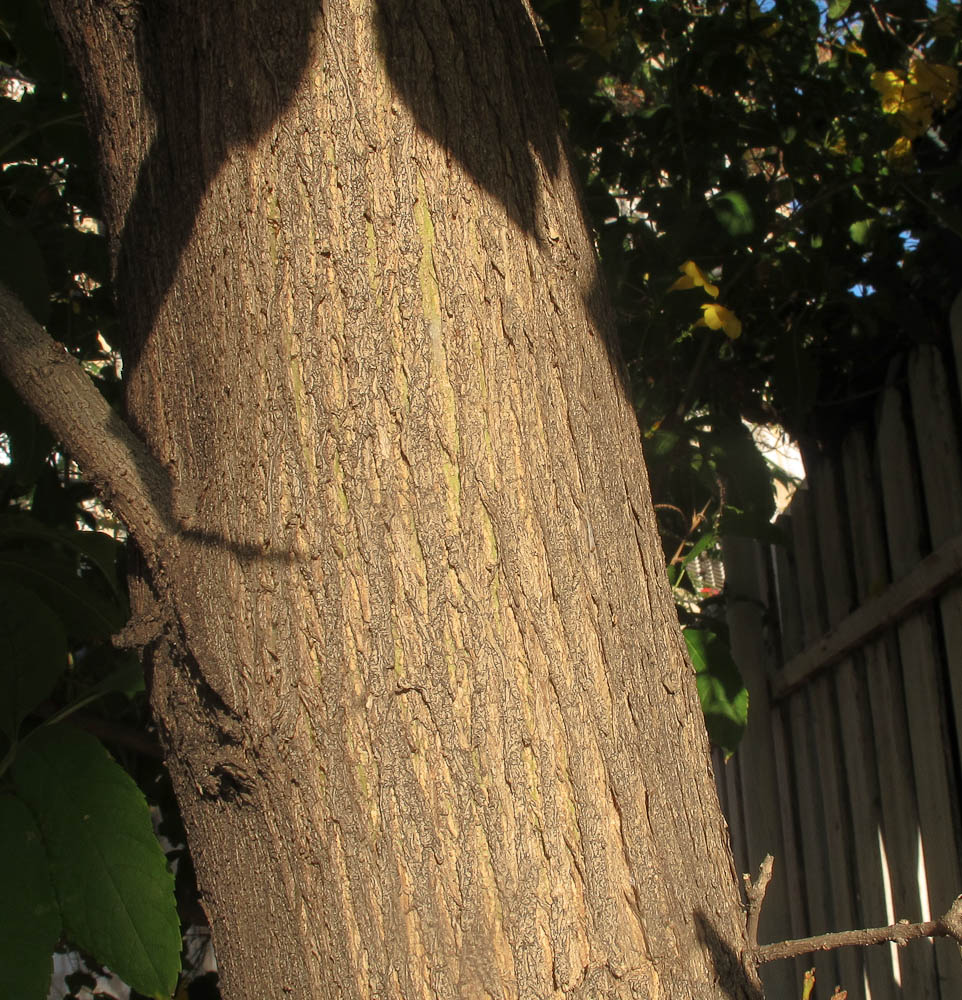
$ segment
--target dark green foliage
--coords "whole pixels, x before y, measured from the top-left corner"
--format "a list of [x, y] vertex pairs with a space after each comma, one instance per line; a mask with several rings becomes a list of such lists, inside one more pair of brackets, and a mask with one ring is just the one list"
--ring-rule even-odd
[[[169, 996], [176, 984], [181, 948], [173, 879], [154, 833], [144, 793], [92, 736], [54, 723], [68, 717], [95, 730], [120, 734], [118, 750], [153, 802], [172, 798], [141, 757], [124, 749], [123, 733], [143, 731], [147, 717], [141, 664], [135, 654], [116, 650], [110, 641], [128, 619], [124, 536], [69, 458], [0, 378], [0, 838], [0, 858], [9, 892], [0, 942], [0, 995], [27, 999], [47, 996], [53, 949], [63, 945], [84, 949], [148, 996]], [[0, 99], [0, 278], [82, 363], [109, 401], [119, 398], [119, 359], [109, 346], [114, 330], [105, 239], [96, 220], [98, 208], [88, 141], [72, 81], [39, 2], [0, 3], [0, 68], [12, 97]]]
[[[607, 280], [617, 307], [618, 332], [645, 441], [651, 484], [672, 582], [692, 595], [682, 601], [682, 620], [697, 625], [697, 593], [687, 571], [691, 555], [730, 533], [776, 539], [770, 526], [773, 475], [750, 441], [742, 420], [783, 426], [809, 449], [822, 447], [872, 406], [893, 356], [916, 342], [943, 338], [949, 305], [962, 284], [962, 107], [955, 98], [962, 31], [958, 4], [909, 0], [887, 3], [657, 0], [632, 6], [615, 0], [535, 0]], [[716, 301], [743, 323], [738, 339], [696, 323], [712, 300], [700, 285], [671, 291], [685, 262], [692, 261], [719, 293]], [[936, 91], [922, 93], [923, 122], [907, 87], [900, 108], [883, 104], [886, 70], [912, 82], [917, 66], [936, 71]], [[893, 156], [899, 138], [906, 156]]]
[[[895, 164], [886, 154], [902, 130], [898, 116], [886, 112], [872, 78], [876, 71], [909, 69], [913, 61], [957, 67], [960, 43], [958, 5], [852, 3], [652, 2], [633, 7], [610, 0], [542, 0], [536, 6], [587, 193], [587, 205], [618, 312], [621, 338], [643, 430], [682, 434], [694, 415], [718, 430], [747, 419], [782, 424], [796, 436], [823, 441], [883, 383], [888, 359], [911, 341], [940, 337], [948, 305], [959, 286], [962, 111], [950, 100], [936, 105], [930, 126], [914, 139], [914, 162]], [[744, 334], [734, 342], [694, 324], [705, 297], [694, 292], [668, 292], [685, 260], [693, 260], [720, 285], [720, 301], [744, 322]], [[657, 501], [678, 503], [661, 485], [663, 453], [654, 453], [651, 470]]]
[[748, 719], [749, 697], [726, 642], [715, 633], [704, 629], [688, 628], [684, 633], [689, 653], [696, 676], [696, 681], [710, 739], [717, 746], [721, 748], [727, 757], [733, 753], [744, 731]]
[[5, 997], [46, 998], [52, 969], [52, 954], [61, 932], [61, 922], [40, 830], [31, 812], [20, 799], [12, 795], [0, 795], [0, 864], [7, 903], [0, 908], [0, 993]]

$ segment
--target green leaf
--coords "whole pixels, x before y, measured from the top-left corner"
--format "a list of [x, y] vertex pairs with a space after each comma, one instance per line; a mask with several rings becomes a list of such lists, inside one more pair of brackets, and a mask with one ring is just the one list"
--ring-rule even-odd
[[90, 564], [98, 569], [126, 610], [126, 594], [117, 570], [117, 557], [124, 544], [103, 531], [78, 530], [74, 531], [62, 531], [64, 543], [81, 554]]
[[100, 681], [85, 690], [71, 702], [61, 708], [53, 715], [44, 721], [46, 725], [52, 725], [63, 721], [92, 702], [108, 694], [123, 693], [129, 698], [145, 690], [143, 670], [140, 660], [134, 653], [128, 652], [112, 658], [119, 661], [119, 665]]
[[22, 1000], [45, 1000], [48, 994], [52, 968], [52, 955], [61, 933], [61, 919], [50, 878], [47, 858], [39, 829], [28, 807], [16, 796], [4, 795], [0, 797], [0, 882], [3, 886], [6, 902], [0, 909], [0, 996]]
[[843, 16], [850, 6], [851, 0], [831, 0], [828, 7], [827, 13], [828, 19], [837, 19]]
[[118, 666], [91, 688], [91, 693], [97, 696], [118, 692], [130, 696], [145, 691], [143, 664], [136, 653], [128, 651], [117, 656]]
[[685, 555], [682, 561], [682, 565], [685, 566], [700, 555], [706, 550], [716, 544], [718, 540], [717, 534], [713, 531], [708, 531], [699, 538]]
[[650, 433], [646, 438], [644, 445], [646, 457], [650, 460], [659, 458], [669, 454], [675, 449], [681, 435], [675, 431], [667, 431], [658, 429]]
[[46, 844], [53, 884], [60, 904], [64, 928], [71, 942], [107, 966], [136, 990], [150, 997], [169, 997], [175, 988], [180, 967], [181, 940], [174, 898], [174, 880], [154, 834], [146, 801], [136, 785], [93, 737], [62, 725], [35, 731], [22, 745], [12, 770], [19, 793], [36, 815]]
[[744, 732], [747, 722], [749, 696], [728, 646], [714, 633], [700, 629], [685, 629], [684, 635], [696, 677], [696, 683], [711, 742], [720, 747], [728, 758], [733, 753]]
[[118, 599], [106, 596], [92, 585], [93, 581], [79, 574], [74, 556], [52, 550], [0, 549], [0, 580], [8, 581], [15, 586], [18, 582], [35, 590], [60, 616], [69, 635], [79, 639], [92, 639], [105, 638], [120, 630], [126, 619], [126, 610]]
[[849, 233], [853, 242], [860, 246], [864, 246], [870, 242], [872, 238], [873, 230], [876, 224], [876, 219], [872, 218], [858, 220], [849, 226]]
[[0, 730], [13, 741], [24, 718], [49, 695], [67, 664], [67, 639], [59, 618], [35, 593], [23, 587], [0, 581]]
[[711, 208], [722, 227], [733, 237], [742, 236], [752, 232], [755, 226], [754, 214], [746, 198], [740, 192], [728, 192], [718, 196], [711, 201]]

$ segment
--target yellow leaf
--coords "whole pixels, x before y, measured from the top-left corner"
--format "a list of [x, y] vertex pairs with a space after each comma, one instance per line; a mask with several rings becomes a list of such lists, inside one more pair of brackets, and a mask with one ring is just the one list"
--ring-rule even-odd
[[[871, 86], [880, 93], [883, 112], [890, 114], [898, 114], [900, 127], [904, 138], [915, 139], [930, 127], [935, 111], [949, 106], [957, 95], [959, 83], [957, 70], [950, 66], [932, 63], [917, 58], [912, 60], [907, 74], [900, 70], [879, 71], [871, 75]], [[889, 158], [898, 154], [890, 151]]]
[[895, 142], [885, 153], [886, 158], [891, 166], [899, 170], [909, 170], [914, 163], [914, 155], [910, 138], [903, 135], [898, 138]]
[[690, 259], [678, 268], [684, 276], [675, 281], [668, 291], [683, 290], [701, 286], [712, 298], [717, 298], [719, 291], [718, 287], [710, 282], [708, 278], [700, 268]]
[[870, 77], [872, 87], [880, 93], [882, 100], [882, 108], [885, 113], [894, 114], [901, 110], [902, 94], [905, 84], [905, 74], [900, 70], [876, 71]]
[[732, 311], [716, 303], [707, 303], [702, 305], [703, 317], [696, 322], [695, 326], [704, 326], [716, 330], [721, 329], [732, 340], [737, 339], [742, 333], [742, 323]]
[[958, 71], [953, 67], [941, 64], [929, 63], [919, 59], [914, 59], [910, 68], [910, 79], [916, 83], [920, 92], [928, 96], [933, 104], [944, 108], [948, 106], [957, 93], [959, 84]]

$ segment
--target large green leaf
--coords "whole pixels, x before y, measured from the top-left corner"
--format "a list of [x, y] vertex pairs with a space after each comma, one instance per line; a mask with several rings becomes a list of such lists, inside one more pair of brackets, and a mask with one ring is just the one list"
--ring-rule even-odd
[[0, 512], [0, 548], [27, 542], [60, 549], [68, 549], [80, 555], [90, 564], [98, 569], [112, 589], [119, 597], [124, 598], [125, 592], [117, 571], [117, 558], [124, 544], [106, 532], [52, 526], [27, 513]]
[[712, 200], [711, 206], [716, 218], [725, 230], [732, 236], [743, 236], [752, 232], [755, 226], [754, 214], [748, 200], [739, 192], [728, 192], [718, 196]]
[[689, 628], [683, 632], [695, 672], [697, 687], [710, 739], [729, 756], [733, 753], [744, 732], [748, 718], [749, 695], [727, 645], [715, 634], [706, 630]]
[[67, 664], [67, 640], [60, 618], [36, 594], [24, 587], [0, 580], [0, 730], [13, 741], [23, 719], [50, 694]]
[[136, 990], [150, 997], [168, 997], [174, 990], [180, 966], [181, 941], [174, 897], [174, 880], [154, 834], [146, 801], [134, 783], [93, 737], [62, 725], [35, 732], [22, 746], [12, 769], [17, 789], [37, 817], [47, 847], [53, 884], [60, 904], [65, 932], [72, 943], [109, 967]]
[[26, 805], [15, 796], [3, 795], [0, 799], [0, 878], [6, 902], [0, 909], [0, 996], [14, 1000], [45, 1000], [48, 994], [52, 967], [52, 954], [61, 933], [60, 914], [51, 884], [47, 858], [38, 826]]
[[78, 572], [76, 560], [73, 555], [49, 549], [8, 549], [0, 549], [0, 580], [14, 584], [18, 582], [29, 587], [41, 596], [47, 604], [59, 614], [70, 636], [80, 639], [95, 639], [106, 638], [120, 630], [126, 619], [126, 610], [119, 598], [102, 593]]

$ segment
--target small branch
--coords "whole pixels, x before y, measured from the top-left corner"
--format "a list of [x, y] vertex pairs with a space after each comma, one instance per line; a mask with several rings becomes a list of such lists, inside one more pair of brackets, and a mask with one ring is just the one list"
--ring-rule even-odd
[[[677, 548], [675, 553], [669, 561], [669, 565], [675, 565], [683, 561], [683, 550], [688, 540], [706, 518], [707, 511], [712, 502], [710, 497], [701, 510], [692, 515], [690, 525], [685, 535], [682, 539]], [[665, 507], [669, 505], [658, 505], [661, 507]]]
[[149, 560], [154, 561], [176, 528], [171, 505], [171, 490], [168, 474], [100, 394], [79, 363], [34, 320], [17, 297], [0, 282], [0, 370], [30, 408], [64, 446], [115, 513], [124, 521]]
[[755, 959], [758, 964], [795, 957], [817, 951], [823, 951], [848, 946], [865, 946], [893, 942], [902, 945], [917, 938], [948, 936], [962, 944], [962, 896], [958, 896], [946, 913], [940, 919], [913, 924], [903, 921], [886, 927], [831, 933], [800, 939], [790, 940], [758, 947], [755, 951]]
[[772, 855], [768, 853], [760, 864], [758, 876], [754, 884], [748, 874], [744, 874], [745, 891], [748, 904], [747, 923], [747, 932], [749, 947], [753, 953], [757, 953], [759, 949], [758, 942], [758, 928], [761, 910], [769, 883], [772, 877], [774, 860]]

